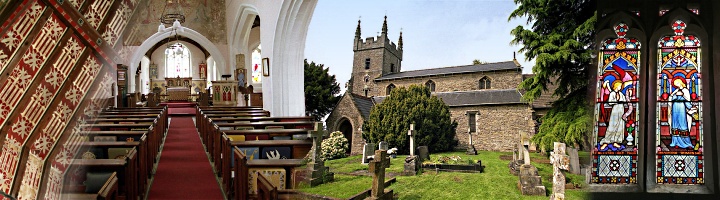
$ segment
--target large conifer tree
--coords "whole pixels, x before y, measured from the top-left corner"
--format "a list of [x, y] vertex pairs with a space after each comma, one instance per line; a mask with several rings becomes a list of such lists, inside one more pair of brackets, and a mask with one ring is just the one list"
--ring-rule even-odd
[[324, 116], [330, 112], [332, 108], [336, 105], [340, 98], [341, 97], [337, 96], [340, 91], [340, 87], [336, 81], [335, 75], [329, 75], [329, 68], [325, 68], [323, 64], [317, 64], [313, 62], [309, 63], [305, 59], [304, 64], [304, 72], [306, 115], [314, 117], [319, 122]]
[[[526, 59], [535, 59], [533, 70], [534, 76], [523, 81], [518, 88], [526, 91], [523, 98], [529, 101], [535, 100], [544, 92], [550, 92], [555, 96], [559, 98], [545, 117], [541, 118], [542, 124], [538, 133], [533, 137], [533, 141], [541, 146], [542, 150], [551, 150], [553, 142], [559, 141], [578, 147], [588, 140], [587, 136], [591, 133], [592, 110], [587, 100], [589, 78], [595, 46], [594, 42], [596, 15], [596, 0], [514, 0], [519, 7], [510, 14], [509, 19], [524, 17], [528, 18], [527, 23], [532, 26], [528, 29], [522, 26], [517, 27], [510, 32], [514, 37], [512, 43], [521, 45], [520, 52], [525, 53]], [[558, 87], [553, 91], [547, 91], [548, 84], [554, 84]]]

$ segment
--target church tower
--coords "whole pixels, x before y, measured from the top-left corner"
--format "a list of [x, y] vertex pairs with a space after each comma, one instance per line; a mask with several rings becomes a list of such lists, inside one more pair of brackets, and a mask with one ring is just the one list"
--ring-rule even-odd
[[387, 36], [387, 16], [385, 16], [381, 34], [376, 37], [369, 37], [364, 40], [361, 37], [361, 31], [360, 20], [358, 20], [358, 25], [356, 30], [354, 43], [353, 47], [354, 55], [352, 75], [350, 79], [348, 91], [361, 96], [384, 96], [384, 88], [378, 88], [373, 79], [375, 79], [388, 74], [401, 72], [401, 65], [403, 48], [402, 37], [402, 32], [400, 32], [400, 36], [398, 40], [398, 44], [392, 43]]

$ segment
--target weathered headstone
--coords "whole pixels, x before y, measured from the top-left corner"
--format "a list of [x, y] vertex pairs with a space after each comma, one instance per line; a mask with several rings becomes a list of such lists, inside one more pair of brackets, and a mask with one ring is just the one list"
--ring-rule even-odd
[[410, 176], [415, 175], [417, 174], [420, 167], [419, 157], [416, 155], [410, 155], [405, 158], [405, 159], [403, 175]]
[[372, 173], [373, 179], [371, 190], [371, 196], [365, 199], [368, 200], [391, 200], [393, 197], [393, 190], [385, 190], [384, 186], [385, 178], [385, 168], [388, 168], [390, 165], [390, 161], [385, 150], [376, 150], [374, 153], [375, 159], [369, 163], [369, 172]]
[[578, 150], [574, 148], [568, 146], [567, 151], [570, 160], [569, 167], [569, 172], [573, 174], [578, 174], [578, 175], [582, 174], [579, 159]]
[[428, 147], [426, 146], [419, 146], [418, 148], [417, 146], [417, 150], [419, 158], [418, 158], [420, 163], [421, 163], [426, 160], [430, 160]]
[[551, 164], [553, 164], [553, 186], [552, 193], [550, 197], [551, 200], [564, 200], [565, 198], [564, 193], [565, 195], [565, 177], [561, 170], [565, 170], [569, 169], [569, 159], [566, 153], [566, 147], [564, 143], [554, 142], [554, 150], [551, 155]]
[[[529, 138], [521, 132], [519, 132], [520, 137], [519, 138], [520, 140], [518, 144], [518, 158], [515, 162], [516, 165], [520, 165], [518, 168], [519, 182], [518, 186], [521, 191], [522, 195], [545, 195], [545, 188], [542, 184], [542, 179], [538, 172], [537, 168], [530, 164], [530, 155], [528, 150], [529, 142]], [[511, 167], [511, 173], [513, 170]]]
[[334, 180], [334, 173], [329, 171], [328, 167], [324, 166], [324, 161], [320, 157], [321, 142], [322, 142], [324, 136], [327, 136], [327, 132], [323, 128], [322, 122], [317, 122], [313, 131], [308, 131], [308, 137], [313, 139], [313, 147], [311, 158], [310, 156], [311, 161], [308, 165], [308, 170], [311, 176], [310, 181], [311, 187], [319, 185]]
[[368, 157], [373, 155], [373, 154], [376, 149], [377, 145], [374, 143], [366, 143], [363, 148], [363, 151], [362, 164], [368, 164]]
[[472, 132], [468, 131], [468, 140], [469, 142], [468, 147], [466, 153], [466, 154], [471, 155], [477, 155], [477, 152], [474, 146], [473, 141], [473, 137]]
[[542, 185], [542, 180], [541, 176], [539, 176], [537, 168], [529, 164], [524, 164], [520, 167], [519, 174], [519, 182], [518, 186], [521, 191], [521, 194], [526, 195], [538, 195], [545, 196], [545, 186]]
[[409, 145], [410, 156], [414, 156], [415, 154], [414, 150], [415, 148], [414, 140], [415, 134], [414, 124], [410, 124], [410, 129], [408, 131], [409, 141], [410, 147]]
[[388, 144], [387, 142], [382, 141], [380, 142], [379, 142], [378, 146], [378, 150], [385, 150], [387, 151], [389, 149]]

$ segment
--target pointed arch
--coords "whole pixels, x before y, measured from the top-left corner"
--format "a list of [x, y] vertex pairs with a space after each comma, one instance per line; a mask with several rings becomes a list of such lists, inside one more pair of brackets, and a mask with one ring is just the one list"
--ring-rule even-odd
[[432, 80], [428, 80], [425, 84], [425, 85], [431, 92], [435, 92], [435, 90], [436, 86], [434, 81]]
[[391, 84], [386, 87], [386, 95], [390, 95], [392, 90], [396, 88], [396, 87], [395, 85], [391, 83]]
[[489, 77], [485, 76], [483, 76], [478, 82], [478, 89], [482, 90], [483, 89], [491, 89], [491, 79]]

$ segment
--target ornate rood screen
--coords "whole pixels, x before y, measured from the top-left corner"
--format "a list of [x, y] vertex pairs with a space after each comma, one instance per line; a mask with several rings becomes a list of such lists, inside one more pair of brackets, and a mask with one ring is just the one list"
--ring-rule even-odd
[[[600, 44], [599, 63], [596, 84], [597, 88], [595, 110], [594, 139], [592, 178], [591, 182], [598, 184], [637, 184], [638, 166], [638, 151], [655, 151], [655, 170], [645, 174], [649, 177], [654, 175], [657, 184], [704, 184], [703, 136], [702, 127], [701, 49], [700, 40], [693, 35], [684, 35], [686, 24], [680, 19], [671, 24], [675, 35], [661, 37], [658, 42], [657, 63], [657, 73], [655, 77], [649, 77], [647, 82], [640, 82], [641, 69], [641, 44], [637, 39], [625, 37], [629, 28], [625, 23], [619, 23], [614, 28], [617, 38], [608, 39]], [[655, 133], [655, 141], [638, 141], [638, 131], [640, 118], [637, 107], [648, 102], [640, 102], [639, 89], [641, 84], [652, 84], [657, 83], [654, 97], [656, 101], [656, 113], [646, 113], [655, 117], [655, 130], [645, 131]], [[654, 149], [643, 149], [645, 142], [654, 142]]]

